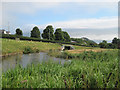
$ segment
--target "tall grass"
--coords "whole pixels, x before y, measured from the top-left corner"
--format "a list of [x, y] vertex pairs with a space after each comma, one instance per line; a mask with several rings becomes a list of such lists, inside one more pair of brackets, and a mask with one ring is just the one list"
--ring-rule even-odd
[[[118, 59], [117, 55], [118, 55], [117, 51], [113, 51], [115, 52], [100, 52], [96, 53], [96, 54], [92, 52], [90, 53], [86, 52], [80, 55], [84, 55], [80, 57], [82, 57], [82, 58], [79, 58], [74, 60], [73, 59], [71, 63], [68, 62], [63, 65], [56, 62], [51, 61], [47, 62], [40, 63], [36, 65], [35, 64], [29, 65], [28, 64], [27, 68], [23, 68], [20, 66], [18, 66], [14, 69], [8, 70], [8, 71], [3, 73], [2, 78], [2, 82], [3, 88], [116, 88], [120, 88], [120, 84], [118, 76]], [[86, 58], [83, 59], [83, 57], [84, 57]]]

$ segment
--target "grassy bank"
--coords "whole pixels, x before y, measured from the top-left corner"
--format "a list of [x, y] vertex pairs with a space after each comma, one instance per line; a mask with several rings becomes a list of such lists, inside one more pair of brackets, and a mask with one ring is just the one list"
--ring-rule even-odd
[[[72, 46], [76, 49], [72, 50], [67, 50], [63, 52], [59, 51], [54, 49], [55, 50], [51, 49], [49, 50], [48, 55], [60, 58], [69, 59], [82, 59], [83, 57], [83, 59], [87, 57], [91, 58], [92, 60], [93, 57], [97, 57], [95, 58], [100, 57], [104, 54], [104, 55], [109, 54], [110, 56], [116, 52], [118, 52], [118, 49], [103, 49], [96, 47], [91, 47], [77, 46]], [[109, 57], [103, 56], [107, 58]]]
[[16, 41], [18, 40], [4, 39], [0, 40], [2, 41], [2, 54], [4, 55], [12, 53], [19, 53], [17, 52], [22, 53], [26, 50], [29, 49], [29, 52], [31, 49], [34, 53], [35, 50], [36, 52], [39, 51], [44, 51], [45, 52], [49, 50], [50, 49], [59, 49], [61, 46], [58, 44], [48, 43], [42, 42], [28, 41], [24, 41], [20, 40]]
[[69, 62], [63, 65], [50, 61], [51, 62], [40, 63], [37, 65], [31, 64], [33, 65], [28, 65], [28, 67], [27, 68], [23, 68], [19, 66], [17, 67], [13, 70], [9, 70], [2, 75], [2, 82], [3, 88], [112, 88], [119, 87], [120, 89], [120, 84], [118, 76], [118, 52], [116, 51], [113, 51], [109, 52], [101, 52], [95, 53], [93, 54], [92, 52], [86, 55], [86, 53], [82, 53], [80, 56], [85, 58], [73, 59], [70, 64]]

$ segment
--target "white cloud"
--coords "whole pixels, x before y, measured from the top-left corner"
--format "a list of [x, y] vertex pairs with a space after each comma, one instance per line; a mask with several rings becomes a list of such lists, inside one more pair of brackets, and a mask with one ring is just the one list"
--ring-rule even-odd
[[[104, 2], [100, 3], [96, 2], [92, 3], [89, 2], [85, 3], [87, 2], [78, 3], [74, 3], [68, 4], [70, 3], [56, 2], [37, 2], [39, 3], [33, 2], [28, 3], [24, 2], [25, 3], [21, 2], [16, 2], [18, 1], [11, 3], [7, 2], [3, 2], [2, 7], [3, 5], [2, 9], [4, 18], [3, 16], [3, 21], [4, 20], [3, 25], [4, 23], [5, 22], [12, 21], [12, 20], [15, 21], [15, 19], [19, 19], [16, 17], [16, 14], [20, 13], [21, 14], [30, 15], [34, 15], [38, 12], [40, 12], [40, 10], [46, 10], [44, 9], [48, 10], [46, 9], [51, 8], [51, 10], [54, 10], [54, 13], [65, 14], [63, 13], [69, 11], [73, 4], [74, 5], [80, 6], [84, 9], [85, 9], [84, 11], [90, 15], [97, 14], [95, 13], [102, 9], [106, 9], [110, 11], [114, 11], [113, 12], [115, 11], [117, 7], [117, 3], [102, 3]], [[61, 10], [61, 11], [58, 10], [62, 9]], [[77, 22], [79, 22], [78, 20]], [[95, 7], [97, 8], [94, 8]], [[80, 9], [81, 11], [81, 8]], [[5, 18], [5, 21], [4, 19]]]
[[[57, 27], [65, 28], [69, 28], [86, 29], [96, 29], [96, 31], [99, 29], [106, 29], [104, 30], [111, 28], [117, 28], [118, 26], [118, 17], [100, 17], [102, 18], [97, 18], [85, 19], [87, 18], [74, 20], [67, 21], [55, 22], [51, 22], [47, 24], [43, 25], [38, 25], [38, 27], [42, 30], [48, 25], [50, 24], [54, 26], [54, 28], [59, 28]], [[60, 2], [52, 3], [44, 3], [43, 5], [43, 2], [39, 3], [19, 3], [15, 5], [15, 4], [17, 1], [14, 3], [4, 3], [7, 5], [3, 7], [7, 10], [8, 10], [4, 17], [5, 18], [3, 24], [6, 25], [7, 25], [8, 21], [11, 21], [11, 24], [14, 20], [15, 23], [13, 23], [14, 26], [10, 26], [15, 28], [13, 29], [14, 31], [16, 27], [17, 29], [17, 25], [14, 25], [17, 23], [18, 24], [20, 23], [16, 21], [17, 16], [16, 18], [14, 14], [14, 16], [9, 13], [14, 12], [16, 13], [19, 12], [27, 14], [33, 14], [39, 10], [41, 9], [54, 8], [61, 4]], [[93, 33], [93, 31], [90, 32], [94, 34], [91, 34], [87, 32], [85, 33], [87, 34], [81, 35], [87, 37], [93, 40], [99, 40], [103, 39], [108, 40], [112, 40], [113, 38], [114, 37], [118, 35], [116, 34], [105, 34], [105, 36], [103, 31], [103, 34], [97, 35]], [[30, 33], [31, 29], [35, 26], [37, 25], [33, 24], [26, 24], [22, 27], [20, 27], [23, 31], [25, 33]], [[107, 3], [103, 5], [99, 5], [96, 7], [96, 11], [101, 8], [108, 8], [111, 10], [113, 7], [114, 5], [111, 4], [112, 8], [110, 7], [109, 7], [109, 3], [107, 7], [106, 5]], [[75, 31], [74, 33], [70, 31], [69, 32], [72, 37], [79, 37], [82, 36]], [[93, 13], [94, 12], [95, 12], [95, 11], [91, 11], [93, 9], [89, 10], [87, 10]], [[85, 1], [81, 0], [84, 2], [86, 2], [89, 0], [83, 0]], [[97, 0], [100, 2], [102, 2], [102, 0]], [[113, 0], [108, 0], [111, 1], [115, 1]], [[93, 7], [92, 8], [95, 6], [93, 4]], [[20, 2], [22, 2], [21, 0]], [[30, 2], [29, 0], [28, 2]], [[35, 2], [34, 0], [33, 2]], [[96, 3], [92, 3], [94, 4]], [[105, 0], [104, 1], [105, 3]]]
[[[51, 24], [55, 27], [66, 28], [79, 28], [82, 29], [80, 28], [85, 29], [90, 29], [88, 28], [97, 29], [114, 28], [117, 28], [118, 26], [118, 18], [116, 17], [103, 17], [101, 18], [94, 18], [86, 19], [72, 20], [68, 21], [56, 22], [52, 22], [48, 24], [47, 25]], [[39, 26], [44, 28], [46, 25], [41, 25]]]

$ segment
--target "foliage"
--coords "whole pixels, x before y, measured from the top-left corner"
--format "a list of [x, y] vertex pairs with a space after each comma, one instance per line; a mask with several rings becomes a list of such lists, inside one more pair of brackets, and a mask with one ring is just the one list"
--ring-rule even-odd
[[104, 56], [107, 55], [109, 56], [110, 54], [110, 56], [114, 53], [116, 53], [116, 58], [117, 56], [117, 52], [118, 54], [117, 50], [107, 50], [105, 51], [98, 52], [88, 51], [84, 51], [80, 53], [74, 53], [76, 54], [68, 52], [64, 52], [58, 55], [57, 57], [67, 59], [78, 59], [85, 60], [89, 58], [89, 59], [93, 60], [97, 59], [101, 59], [103, 56], [103, 60], [104, 58], [105, 60], [109, 58], [109, 57]]
[[55, 38], [53, 33], [54, 31], [53, 27], [51, 26], [53, 25], [48, 25], [43, 31], [42, 35], [43, 39], [54, 40], [54, 38]]
[[[18, 37], [20, 38], [20, 40], [32, 41], [36, 41], [41, 42], [39, 41], [45, 42], [58, 43], [65, 44], [78, 45], [79, 46], [81, 44], [78, 43], [74, 43], [61, 41], [48, 40], [44, 39], [37, 38], [29, 37], [22, 36], [17, 36]], [[16, 35], [11, 35], [3, 34], [0, 38], [14, 39], [16, 39], [16, 37]], [[83, 46], [84, 46], [85, 45], [83, 45]], [[81, 45], [81, 46], [82, 46], [82, 45]]]
[[68, 33], [64, 31], [62, 31], [64, 38], [65, 43], [66, 42], [70, 42], [71, 41], [70, 37]]
[[97, 47], [97, 43], [93, 42], [95, 41], [90, 40], [87, 38], [72, 38], [70, 39], [76, 43], [80, 43], [78, 44], [83, 45], [93, 47]]
[[69, 34], [67, 32], [63, 31], [62, 30], [61, 28], [57, 28], [54, 34], [55, 36], [55, 40], [59, 41], [58, 40], [60, 41], [69, 42], [71, 41]]
[[22, 29], [21, 31], [18, 27], [16, 30], [16, 35], [18, 35], [22, 36], [23, 34]]
[[35, 26], [31, 32], [31, 37], [38, 38], [40, 38], [40, 32], [37, 26]]
[[117, 40], [116, 36], [112, 41], [112, 43], [106, 43], [108, 42], [104, 40], [100, 43], [99, 44], [100, 48], [110, 48], [114, 49], [118, 48], [119, 50], [120, 46], [120, 39], [118, 38]]
[[113, 44], [118, 44], [118, 39], [115, 37], [112, 41]]
[[76, 60], [72, 60], [70, 63], [69, 61], [63, 64], [59, 64], [58, 62], [54, 62], [51, 60], [48, 62], [44, 62], [34, 65], [36, 64], [29, 65], [25, 68], [23, 68], [20, 66], [18, 66], [14, 69], [8, 70], [7, 72], [3, 72], [2, 77], [2, 87], [5, 88], [120, 88], [120, 84], [118, 74], [118, 61], [117, 52], [95, 53], [97, 54], [90, 52], [92, 53], [88, 53], [86, 52], [81, 56], [82, 58]]
[[35, 48], [35, 49], [30, 48], [32, 47], [25, 47], [23, 52], [24, 54], [35, 53], [39, 53], [39, 49]]
[[120, 50], [120, 39], [118, 38], [117, 40], [116, 36], [112, 41], [112, 45], [113, 43], [117, 49], [118, 47]]
[[55, 40], [57, 40], [64, 41], [64, 37], [62, 31], [62, 29], [61, 28], [57, 28], [54, 34], [55, 34]]
[[25, 47], [24, 51], [22, 52], [25, 54], [33, 53], [33, 50], [29, 47]]
[[100, 43], [99, 44], [100, 48], [107, 48], [107, 41], [104, 40]]

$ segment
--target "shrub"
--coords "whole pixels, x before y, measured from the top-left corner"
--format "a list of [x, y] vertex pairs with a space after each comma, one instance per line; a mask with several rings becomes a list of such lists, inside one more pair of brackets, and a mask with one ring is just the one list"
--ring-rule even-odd
[[33, 53], [34, 51], [29, 47], [25, 47], [23, 53], [26, 54]]

